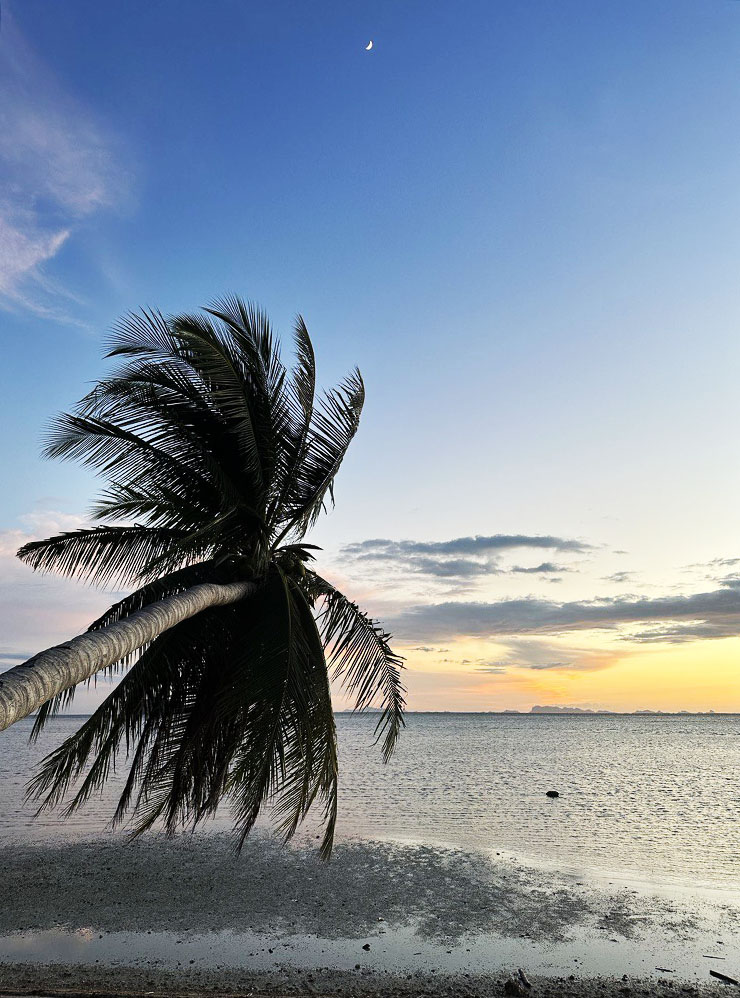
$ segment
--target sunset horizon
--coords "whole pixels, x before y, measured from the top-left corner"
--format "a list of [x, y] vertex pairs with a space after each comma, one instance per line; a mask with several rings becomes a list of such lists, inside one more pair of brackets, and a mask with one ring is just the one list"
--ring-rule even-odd
[[[2, 5], [3, 82], [18, 99], [5, 110], [8, 187], [0, 264], [6, 370], [4, 465], [14, 484], [0, 499], [0, 669], [84, 630], [108, 597], [27, 569], [14, 558], [22, 543], [85, 524], [98, 485], [87, 470], [41, 459], [44, 429], [102, 374], [105, 338], [121, 316], [145, 303], [170, 311], [195, 309], [226, 292], [255, 299], [272, 314], [289, 360], [291, 318], [301, 311], [316, 343], [320, 383], [330, 384], [357, 363], [366, 381], [367, 403], [357, 440], [337, 482], [337, 507], [316, 525], [317, 564], [387, 627], [405, 658], [409, 708], [525, 709], [537, 702], [593, 704], [612, 709], [740, 709], [736, 665], [740, 648], [740, 470], [733, 401], [740, 354], [734, 272], [735, 238], [724, 191], [735, 185], [740, 153], [725, 125], [737, 111], [732, 67], [738, 39], [734, 5], [678, 2], [631, 6], [629, 28], [615, 5], [583, 18], [577, 2], [558, 12], [535, 2], [536, 16], [501, 8], [489, 19], [424, 18], [415, 6], [370, 17], [345, 12], [325, 31], [305, 14], [287, 22], [253, 10], [257, 33], [226, 39], [218, 16], [209, 27], [226, 45], [253, 51], [253, 60], [214, 58], [207, 91], [163, 77], [144, 39], [136, 87], [157, 86], [169, 102], [183, 85], [193, 115], [187, 135], [145, 101], [136, 120], [125, 112], [134, 85], [119, 59], [112, 77], [94, 57], [93, 35], [115, 55], [146, 27], [111, 11], [93, 11], [83, 25], [58, 5], [37, 18], [37, 3]], [[243, 174], [217, 139], [233, 120], [247, 122], [280, 169], [246, 155]], [[186, 3], [176, 26], [152, 10], [150, 21], [186, 40], [201, 14]], [[332, 180], [323, 154], [328, 144], [342, 150], [344, 169]], [[334, 63], [343, 95], [327, 101], [326, 60]], [[294, 160], [296, 140], [311, 162], [307, 176]], [[189, 170], [174, 168], [168, 149], [178, 148]], [[216, 187], [195, 184], [209, 170], [222, 178]], [[306, 255], [303, 237], [320, 240], [321, 253]], [[279, 123], [268, 109], [270, 102], [285, 111]], [[302, 71], [290, 63], [299, 46]]]
[[0, 997], [189, 998], [715, 998], [740, 984], [740, 415], [740, 0], [225, 0], [114, 4], [93, 0], [0, 0], [0, 785]]

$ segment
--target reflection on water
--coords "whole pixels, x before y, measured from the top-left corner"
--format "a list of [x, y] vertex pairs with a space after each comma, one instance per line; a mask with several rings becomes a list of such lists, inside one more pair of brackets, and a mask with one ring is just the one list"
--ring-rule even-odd
[[[372, 742], [373, 716], [338, 715], [341, 771], [339, 837], [396, 838], [496, 850], [544, 859], [558, 865], [586, 865], [643, 875], [681, 878], [740, 887], [740, 716], [575, 716], [463, 714], [411, 714], [394, 760], [384, 767]], [[32, 822], [33, 809], [23, 803], [23, 786], [38, 759], [81, 723], [76, 717], [53, 720], [36, 746], [28, 745], [29, 720], [0, 735], [0, 833], [4, 839], [75, 838], [100, 834], [112, 812], [112, 789], [71, 820], [48, 814]], [[216, 818], [216, 826], [228, 826], [228, 813]], [[557, 801], [544, 796], [550, 788], [561, 792]]]
[[96, 932], [55, 930], [0, 936], [0, 960], [16, 963], [102, 964], [116, 966], [148, 966], [177, 971], [194, 965], [205, 970], [240, 969], [247, 965], [250, 972], [271, 973], [296, 969], [320, 973], [320, 969], [404, 974], [411, 972], [462, 974], [474, 969], [476, 975], [495, 974], [523, 964], [531, 975], [566, 975], [575, 970], [583, 976], [629, 974], [646, 978], [666, 978], [661, 964], [670, 963], [669, 973], [674, 979], [703, 981], [707, 978], [699, 943], [689, 946], [661, 938], [649, 944], [637, 940], [601, 938], [577, 930], [569, 940], [545, 945], [532, 940], [481, 934], [458, 943], [440, 943], [419, 938], [412, 926], [394, 926], [392, 932], [374, 934], [370, 951], [364, 951], [356, 938], [327, 939], [299, 934], [262, 935], [248, 932], [171, 933], [120, 932], [100, 934]]

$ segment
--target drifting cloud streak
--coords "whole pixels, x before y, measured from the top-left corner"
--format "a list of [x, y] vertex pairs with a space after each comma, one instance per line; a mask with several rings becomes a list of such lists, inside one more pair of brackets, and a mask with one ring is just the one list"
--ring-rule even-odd
[[11, 310], [20, 307], [48, 317], [61, 318], [58, 299], [74, 297], [52, 284], [44, 274], [44, 265], [58, 254], [78, 225], [98, 211], [117, 202], [126, 184], [111, 139], [86, 111], [61, 90], [58, 83], [29, 47], [11, 18], [5, 14], [0, 39], [0, 88], [5, 96], [0, 105], [0, 167], [4, 182], [0, 198], [0, 305]]
[[481, 661], [477, 663], [476, 673], [499, 675], [515, 672], [551, 672], [568, 673], [600, 671], [611, 667], [616, 660], [613, 652], [567, 644], [536, 637], [518, 637], [496, 638], [496, 644], [504, 647], [504, 656], [492, 662]]
[[740, 634], [740, 588], [727, 587], [710, 592], [657, 598], [610, 598], [560, 603], [536, 598], [513, 599], [496, 602], [449, 602], [412, 607], [399, 613], [389, 624], [399, 639], [441, 641], [462, 637], [482, 638], [522, 634], [557, 634], [572, 631], [615, 628], [630, 624], [647, 625], [663, 623], [662, 628], [632, 635], [629, 640], [660, 640], [678, 642], [700, 638], [719, 638]]
[[395, 572], [441, 579], [465, 580], [509, 573], [543, 575], [572, 571], [567, 567], [546, 561], [532, 567], [520, 566], [504, 567], [500, 561], [502, 554], [523, 549], [550, 550], [562, 553], [584, 553], [591, 550], [591, 546], [581, 541], [549, 535], [497, 534], [498, 535], [460, 537], [444, 541], [393, 540], [385, 538], [370, 539], [347, 545], [341, 551], [342, 555], [357, 562], [370, 562], [379, 564]]
[[361, 556], [367, 553], [381, 552], [388, 556], [423, 554], [442, 555], [469, 554], [485, 554], [496, 551], [524, 548], [539, 548], [582, 553], [591, 549], [591, 545], [572, 539], [566, 539], [550, 535], [497, 534], [488, 536], [480, 535], [455, 538], [447, 541], [415, 541], [409, 540], [395, 541], [388, 539], [371, 539], [347, 545], [343, 549], [343, 553], [350, 555]]
[[509, 570], [515, 574], [535, 574], [539, 575], [546, 574], [558, 574], [572, 570], [568, 567], [556, 564], [552, 562], [543, 562], [538, 565], [529, 567], [514, 566]]

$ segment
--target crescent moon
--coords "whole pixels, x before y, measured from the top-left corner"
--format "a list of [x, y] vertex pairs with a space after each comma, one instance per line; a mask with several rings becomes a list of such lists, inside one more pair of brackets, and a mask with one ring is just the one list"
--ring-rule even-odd
[[373, 42], [371, 39], [368, 44], [365, 48], [366, 51], [370, 51], [373, 47]]

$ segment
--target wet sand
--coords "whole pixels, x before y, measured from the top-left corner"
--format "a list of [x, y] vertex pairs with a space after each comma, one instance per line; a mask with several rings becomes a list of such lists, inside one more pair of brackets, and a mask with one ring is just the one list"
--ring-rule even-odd
[[[200, 972], [169, 973], [128, 968], [123, 973], [113, 968], [68, 967], [63, 970], [56, 969], [50, 976], [22, 965], [2, 965], [3, 979], [13, 979], [11, 988], [0, 986], [0, 995], [16, 998], [91, 998], [146, 998], [198, 998], [205, 994], [215, 994], [225, 998], [275, 998], [282, 996], [306, 998], [311, 995], [354, 996], [361, 998], [443, 998], [454, 995], [458, 998], [487, 998], [492, 995], [505, 995], [506, 978], [477, 976], [461, 981], [457, 976], [415, 975], [410, 981], [388, 974], [343, 975], [335, 973], [327, 975], [317, 970], [312, 975], [278, 981], [224, 971], [216, 975]], [[679, 985], [669, 980], [646, 981], [638, 978], [608, 978], [532, 977], [530, 990], [525, 993], [535, 998], [625, 998], [649, 995], [655, 998], [696, 998], [717, 994], [719, 988], [708, 985]]]
[[710, 968], [740, 978], [740, 904], [734, 891], [687, 892], [676, 886], [656, 888], [534, 869], [506, 857], [419, 845], [360, 842], [340, 842], [330, 863], [324, 865], [310, 848], [283, 848], [264, 836], [256, 836], [237, 858], [226, 835], [198, 835], [169, 840], [151, 838], [127, 844], [118, 837], [56, 845], [7, 844], [0, 848], [0, 989], [6, 993], [300, 994], [473, 996], [504, 993], [505, 981], [521, 967], [532, 984], [533, 996], [724, 993], [729, 987], [709, 977]]

